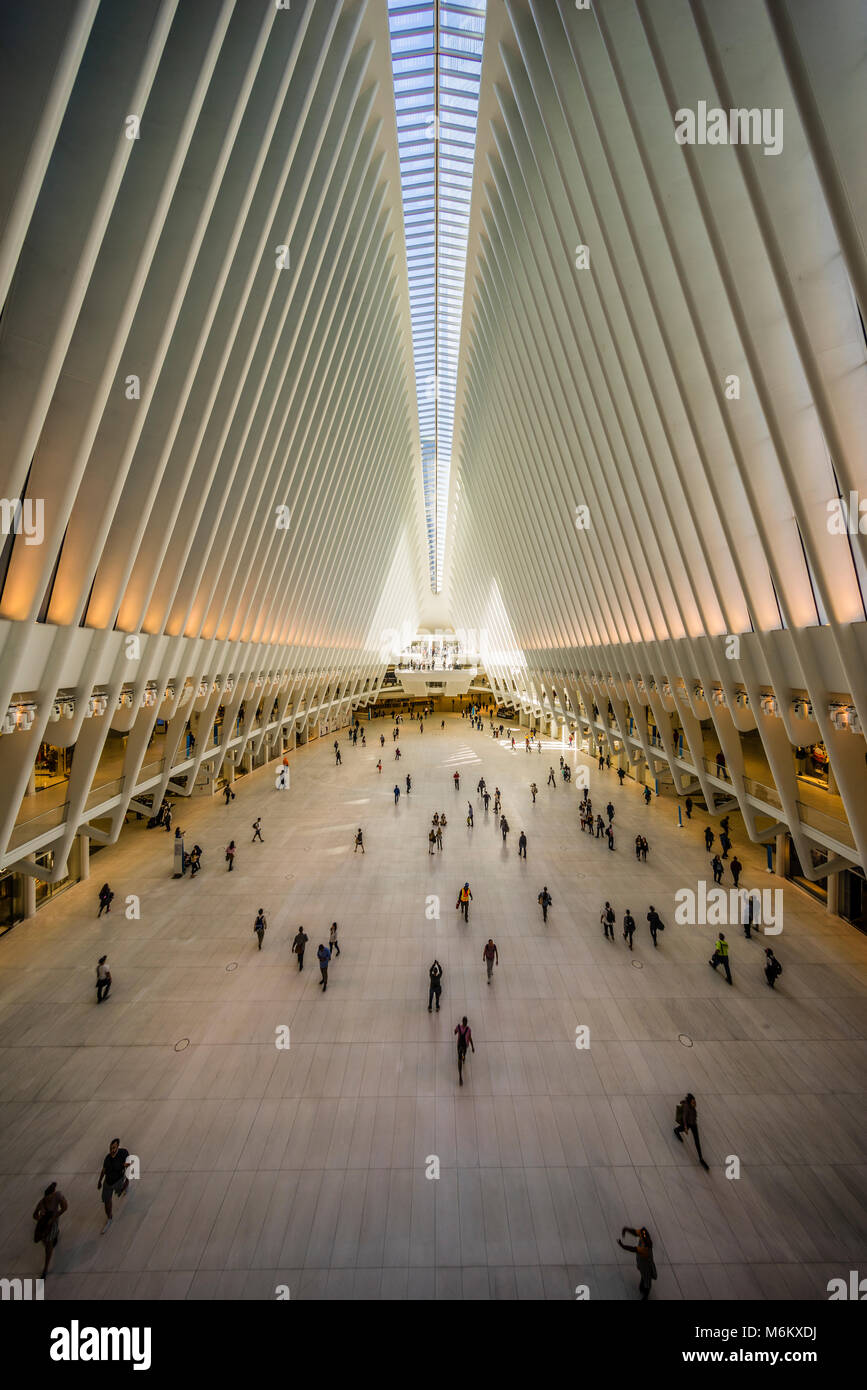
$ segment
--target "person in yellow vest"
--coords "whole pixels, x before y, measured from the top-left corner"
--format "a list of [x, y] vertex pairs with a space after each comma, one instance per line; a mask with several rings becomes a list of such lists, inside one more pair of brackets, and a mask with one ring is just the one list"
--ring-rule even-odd
[[733, 984], [732, 979], [729, 958], [729, 947], [724, 933], [720, 932], [719, 937], [716, 943], [714, 954], [708, 963], [716, 970], [719, 964], [723, 964], [728, 984]]
[[468, 922], [468, 917], [469, 903], [473, 896], [470, 890], [468, 881], [460, 890], [456, 906], [462, 913], [465, 921]]

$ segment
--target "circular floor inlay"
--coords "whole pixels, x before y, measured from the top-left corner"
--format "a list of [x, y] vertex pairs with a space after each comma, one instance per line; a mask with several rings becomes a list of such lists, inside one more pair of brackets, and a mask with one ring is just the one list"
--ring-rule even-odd
[[188, 1038], [184, 1038], [175, 1043], [174, 1049], [176, 1052], [180, 1052], [184, 1050], [189, 1046], [190, 1041]]
[[636, 960], [632, 960], [631, 964], [633, 968], [639, 969], [639, 970], [643, 969], [643, 962]]
[[678, 1039], [681, 1044], [686, 1047], [692, 1047], [693, 1045], [692, 1039], [687, 1035], [683, 1033], [679, 1033]]
[[227, 972], [236, 970], [238, 967], [236, 962], [232, 962], [226, 965], [226, 970]]

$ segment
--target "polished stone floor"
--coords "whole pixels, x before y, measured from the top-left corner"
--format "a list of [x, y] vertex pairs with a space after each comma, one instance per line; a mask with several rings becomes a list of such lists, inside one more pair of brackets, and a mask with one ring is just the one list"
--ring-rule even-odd
[[[513, 752], [455, 717], [403, 728], [396, 764], [389, 724], [366, 724], [367, 749], [343, 744], [340, 768], [327, 738], [292, 754], [290, 791], [275, 790], [273, 766], [239, 780], [236, 801], [178, 802], [175, 822], [204, 847], [204, 869], [195, 881], [172, 879], [172, 837], [137, 824], [92, 858], [92, 875], [0, 940], [0, 1276], [39, 1274], [31, 1212], [46, 1183], [55, 1179], [70, 1202], [46, 1295], [58, 1299], [265, 1299], [285, 1284], [292, 1298], [573, 1298], [583, 1284], [592, 1299], [634, 1299], [638, 1274], [615, 1242], [623, 1224], [651, 1228], [658, 1271], [654, 1299], [825, 1299], [827, 1280], [867, 1268], [867, 939], [765, 869], [764, 850], [744, 843], [738, 818], [731, 820], [745, 885], [784, 889], [784, 931], [771, 942], [785, 968], [775, 994], [763, 982], [763, 943], [731, 928], [733, 987], [707, 966], [715, 929], [673, 922], [674, 891], [709, 876], [700, 816], [679, 830], [674, 801], [663, 796], [646, 808], [636, 783], [589, 771], [595, 810], [614, 803], [617, 851], [578, 830], [576, 785], [545, 785], [562, 748]], [[117, 1134], [142, 1166], [105, 1236], [96, 1179], [109, 1140]], [[675, 1104], [687, 1089], [695, 1092], [707, 1174], [672, 1134]], [[506, 846], [474, 790], [480, 774], [501, 787], [511, 833]], [[337, 918], [341, 949], [322, 995], [314, 950]], [[458, 1088], [452, 1028], [467, 1013], [477, 1049]], [[444, 964], [443, 1012], [427, 1014], [427, 970], [434, 955]], [[114, 982], [109, 1000], [95, 1005], [95, 961], [107, 951]], [[448, 813], [443, 852], [430, 858], [426, 836], [434, 808]], [[620, 935], [619, 920], [628, 905], [640, 923], [631, 957]], [[644, 918], [652, 901], [668, 926], [654, 952]], [[302, 975], [289, 946], [300, 922], [311, 938]], [[615, 942], [604, 939], [598, 916], [607, 897], [619, 917]], [[96, 920], [97, 889], [107, 879], [116, 893], [112, 915]], [[453, 906], [465, 878], [475, 894], [467, 927]], [[491, 935], [501, 961], [488, 987], [481, 954]], [[251, 927], [259, 905], [270, 923], [261, 954]], [[638, 829], [649, 837], [649, 861], [639, 865], [630, 846]], [[545, 927], [536, 900], [544, 883], [555, 900]], [[391, 788], [410, 772], [414, 789], [395, 807]], [[222, 850], [232, 836], [238, 843], [236, 869], [227, 874]], [[254, 816], [262, 815], [264, 844], [250, 843]], [[357, 826], [364, 826], [366, 854], [352, 853]], [[529, 837], [526, 863], [516, 853], [520, 829]], [[386, 733], [382, 775], [376, 772], [380, 730]], [[589, 1027], [589, 1048], [574, 1046], [579, 1027]], [[465, 826], [468, 796], [475, 806], [475, 827]]]

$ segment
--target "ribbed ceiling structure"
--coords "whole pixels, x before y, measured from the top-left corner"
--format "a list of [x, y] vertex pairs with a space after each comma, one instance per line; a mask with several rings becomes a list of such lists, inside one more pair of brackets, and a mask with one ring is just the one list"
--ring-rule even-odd
[[[388, 0], [139, 0], [136, 4], [38, 1], [4, 10], [0, 200], [0, 451], [5, 536], [0, 564], [0, 709], [21, 708], [0, 740], [0, 869], [51, 843], [59, 873], [75, 834], [99, 813], [115, 835], [135, 797], [191, 788], [207, 760], [273, 755], [286, 730], [337, 719], [375, 696], [398, 631], [413, 630], [434, 592], [450, 624], [478, 634], [494, 692], [531, 714], [573, 721], [684, 791], [699, 788], [712, 809], [738, 804], [757, 839], [789, 827], [803, 865], [819, 845], [833, 867], [867, 860], [865, 554], [853, 507], [867, 494], [867, 255], [865, 8], [854, 0], [596, 0], [509, 0], [436, 9], [478, 71], [478, 10], [486, 9], [472, 181], [454, 148], [412, 148], [407, 125], [433, 119], [446, 89], [424, 91], [393, 63]], [[427, 321], [446, 332], [448, 352], [432, 358], [411, 312], [429, 290], [412, 241], [410, 159], [427, 197], [431, 166], [458, 181], [418, 214], [440, 219], [453, 192], [469, 222], [459, 353], [451, 305]], [[67, 800], [48, 826], [14, 826], [41, 741], [76, 746]], [[822, 740], [849, 820], [845, 830], [804, 817], [791, 749]], [[443, 453], [418, 426], [424, 363], [455, 398]], [[129, 734], [120, 785], [100, 800], [92, 789], [109, 730]], [[759, 738], [774, 799], [750, 785], [740, 745]], [[452, 83], [453, 141], [475, 126], [474, 95]], [[223, 708], [225, 742], [183, 750], [187, 722], [207, 728]], [[166, 758], [142, 780], [155, 719], [169, 721]], [[437, 242], [433, 268], [463, 276], [463, 247]], [[729, 777], [720, 789], [704, 756], [709, 733], [726, 755]], [[435, 8], [392, 3], [396, 19]], [[840, 498], [851, 524], [830, 524]]]

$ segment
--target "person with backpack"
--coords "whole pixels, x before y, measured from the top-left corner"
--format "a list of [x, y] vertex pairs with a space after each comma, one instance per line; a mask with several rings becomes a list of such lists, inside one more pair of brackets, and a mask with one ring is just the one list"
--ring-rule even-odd
[[782, 967], [771, 948], [765, 948], [766, 961], [764, 969], [767, 984], [772, 990], [775, 986], [775, 981], [782, 972]]
[[651, 799], [651, 792], [649, 787], [645, 786], [644, 791], [644, 796], [645, 804], [649, 806]]
[[462, 912], [465, 922], [468, 922], [469, 901], [473, 900], [468, 881], [459, 892], [456, 908]]
[[543, 915], [543, 922], [547, 922], [548, 907], [552, 906], [553, 900], [548, 890], [547, 884], [539, 894], [537, 900], [542, 909]]
[[717, 884], [721, 883], [724, 871], [724, 867], [720, 857], [717, 853], [711, 860], [711, 866], [713, 874], [714, 883]]
[[303, 970], [303, 961], [305, 948], [309, 938], [304, 931], [303, 926], [299, 926], [297, 933], [292, 944], [292, 951], [296, 954], [298, 961], [298, 968], [299, 972]]
[[436, 1011], [440, 1011], [440, 1003], [442, 988], [442, 983], [443, 969], [436, 958], [429, 969], [429, 995], [428, 1012], [432, 1012], [432, 1006], [434, 998], [436, 999]]
[[354, 852], [355, 854], [360, 847], [363, 854], [365, 853], [362, 830], [359, 826], [354, 843]]
[[99, 960], [96, 969], [97, 1004], [101, 1002], [108, 997], [112, 981], [111, 973], [106, 965], [107, 956], [103, 955]]
[[228, 864], [228, 870], [229, 872], [233, 871], [234, 862], [236, 851], [234, 840], [231, 840], [225, 851], [225, 857]]
[[697, 1124], [697, 1112], [695, 1098], [692, 1093], [688, 1093], [676, 1107], [676, 1126], [673, 1131], [678, 1141], [682, 1143], [684, 1133], [692, 1133], [699, 1161], [705, 1171], [709, 1171], [709, 1166], [703, 1158]]
[[114, 895], [108, 883], [105, 882], [99, 892], [98, 897], [99, 904], [98, 919], [101, 917], [103, 911], [110, 912], [111, 905]]
[[459, 1080], [459, 1085], [463, 1085], [462, 1071], [467, 1055], [468, 1046], [475, 1052], [471, 1030], [468, 1024], [467, 1016], [463, 1016], [461, 1023], [455, 1027], [454, 1032], [457, 1036], [457, 1049]]
[[323, 993], [327, 990], [328, 968], [331, 958], [331, 952], [329, 948], [322, 943], [318, 948], [317, 953], [321, 974], [321, 985]]
[[252, 825], [253, 833], [253, 843], [257, 838], [260, 842], [264, 842], [261, 833], [261, 818], [257, 818]]
[[258, 939], [258, 948], [261, 952], [264, 935], [267, 925], [264, 913], [264, 909], [260, 907], [255, 920], [253, 929]]
[[502, 815], [500, 821], [500, 827], [502, 834], [502, 838], [504, 845], [506, 842], [510, 827], [505, 815]]
[[490, 937], [483, 950], [483, 960], [485, 961], [487, 970], [487, 982], [490, 986], [494, 965], [498, 965], [498, 951], [496, 945]]
[[59, 1219], [68, 1209], [68, 1204], [64, 1196], [57, 1188], [56, 1182], [52, 1182], [45, 1190], [33, 1213], [33, 1218], [36, 1223], [34, 1234], [34, 1243], [43, 1245], [44, 1253], [44, 1264], [40, 1278], [46, 1278], [54, 1251], [59, 1239]]
[[647, 915], [648, 926], [652, 937], [654, 948], [658, 948], [657, 935], [658, 931], [664, 930], [664, 925], [658, 913], [653, 905], [650, 905]]
[[611, 906], [610, 902], [606, 901], [600, 915], [600, 921], [603, 926], [605, 938], [608, 938], [610, 932], [610, 939], [614, 941], [614, 927], [616, 919], [614, 911]]
[[629, 908], [626, 909], [623, 920], [623, 937], [627, 942], [631, 952], [633, 949], [633, 937], [636, 925], [633, 917]]
[[[621, 1249], [636, 1255], [636, 1266], [640, 1275], [639, 1289], [642, 1300], [646, 1301], [651, 1290], [653, 1280], [657, 1278], [657, 1272], [653, 1256], [652, 1241], [646, 1226], [638, 1229], [624, 1227], [617, 1242]], [[637, 1238], [637, 1244], [633, 1247], [624, 1244], [622, 1237], [627, 1234], [631, 1234]]]

